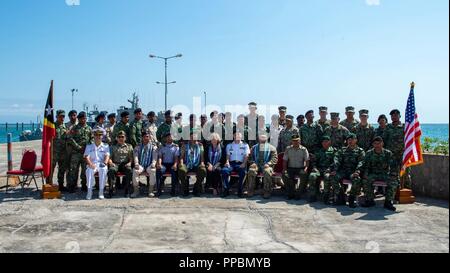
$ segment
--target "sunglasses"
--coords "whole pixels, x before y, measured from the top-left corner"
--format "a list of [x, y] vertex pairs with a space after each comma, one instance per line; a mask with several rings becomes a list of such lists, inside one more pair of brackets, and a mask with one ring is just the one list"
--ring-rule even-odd
[[120, 136], [117, 138], [125, 138], [125, 136]]

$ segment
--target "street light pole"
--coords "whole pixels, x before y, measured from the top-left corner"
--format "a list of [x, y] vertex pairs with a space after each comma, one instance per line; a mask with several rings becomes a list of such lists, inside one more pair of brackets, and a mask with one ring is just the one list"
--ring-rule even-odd
[[158, 84], [164, 84], [165, 86], [165, 111], [167, 111], [168, 107], [168, 102], [167, 104], [168, 98], [168, 85], [176, 83], [177, 82], [168, 82], [167, 69], [168, 71], [168, 60], [174, 58], [178, 58], [182, 57], [182, 54], [178, 54], [174, 56], [170, 57], [162, 57], [154, 55], [153, 56], [152, 54], [148, 56], [151, 58], [156, 58], [163, 59], [165, 64], [165, 79], [164, 83], [159, 82], [155, 82]]
[[78, 92], [78, 89], [74, 89], [70, 90], [72, 94], [72, 111], [74, 108], [74, 92]]
[[206, 115], [207, 98], [207, 93], [205, 90], [204, 95], [205, 99], [204, 100], [204, 111]]

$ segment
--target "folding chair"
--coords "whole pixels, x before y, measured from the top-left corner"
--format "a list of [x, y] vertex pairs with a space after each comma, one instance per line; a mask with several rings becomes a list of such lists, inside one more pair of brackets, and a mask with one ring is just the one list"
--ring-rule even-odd
[[12, 170], [7, 172], [6, 194], [8, 193], [9, 181], [9, 176], [15, 176], [19, 177], [19, 184], [22, 188], [24, 190], [25, 185], [30, 186], [31, 182], [35, 182], [36, 189], [39, 189], [37, 184], [35, 175], [36, 171], [36, 167], [37, 157], [35, 150], [25, 150], [22, 159], [21, 163], [20, 170]]

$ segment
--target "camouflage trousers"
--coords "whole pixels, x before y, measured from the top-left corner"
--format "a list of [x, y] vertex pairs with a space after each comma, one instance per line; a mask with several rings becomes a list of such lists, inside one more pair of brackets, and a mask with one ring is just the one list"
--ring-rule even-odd
[[374, 200], [375, 198], [373, 183], [376, 181], [382, 181], [386, 182], [387, 186], [386, 193], [385, 195], [386, 201], [390, 201], [394, 200], [397, 189], [399, 184], [397, 179], [384, 174], [370, 174], [365, 178], [363, 180], [364, 193], [365, 195], [367, 200]]
[[78, 181], [78, 176], [80, 168], [81, 166], [81, 171], [80, 175], [81, 185], [85, 186], [87, 185], [86, 172], [86, 163], [83, 157], [83, 153], [77, 153], [72, 153], [70, 160], [70, 164], [69, 175], [70, 178], [69, 183], [69, 188], [73, 189], [77, 187]]
[[207, 172], [205, 167], [196, 167], [192, 169], [188, 169], [186, 165], [182, 164], [184, 165], [179, 166], [178, 173], [178, 177], [180, 181], [183, 193], [189, 193], [189, 183], [187, 179], [187, 175], [189, 172], [196, 173], [196, 181], [194, 185], [194, 194], [197, 193], [199, 194], [203, 192], [203, 182], [206, 176], [206, 172]]
[[327, 172], [321, 171], [317, 169], [313, 169], [313, 170], [309, 176], [309, 187], [315, 190], [313, 193], [314, 193], [317, 198], [320, 193], [320, 183], [323, 178], [324, 186], [324, 193], [329, 195], [332, 185], [334, 189], [334, 187], [330, 174]]
[[131, 166], [126, 166], [126, 164], [121, 164], [117, 165], [109, 167], [108, 172], [108, 182], [110, 189], [110, 191], [113, 187], [113, 185], [116, 181], [116, 177], [119, 172], [124, 174], [125, 176], [122, 183], [124, 185], [126, 192], [130, 191], [130, 187], [132, 180], [132, 176], [133, 172]]
[[[359, 177], [355, 178], [351, 178], [352, 173], [349, 173], [339, 172], [334, 176], [333, 181], [333, 186], [336, 187], [334, 190], [335, 190], [335, 194], [338, 194], [342, 188], [341, 182], [345, 179], [346, 179], [350, 180], [352, 184], [351, 189], [349, 195], [352, 196], [359, 196], [361, 193], [361, 189], [363, 186], [362, 179]], [[339, 188], [338, 190], [337, 188], [338, 186]]]
[[300, 184], [299, 189], [300, 193], [306, 189], [308, 182], [308, 175], [303, 168], [288, 168], [286, 172], [286, 173], [283, 174], [283, 181], [285, 181], [285, 185], [286, 193], [289, 197], [294, 197], [296, 194], [297, 179], [300, 179]]
[[395, 156], [394, 159], [397, 170], [398, 175], [399, 173], [398, 180], [400, 181], [400, 185], [404, 185], [402, 186], [407, 189], [411, 189], [412, 188], [411, 175], [411, 170], [410, 168], [406, 168], [404, 176], [400, 177], [400, 173], [403, 163], [403, 155], [399, 156]]
[[61, 186], [65, 185], [64, 184], [64, 178], [67, 168], [67, 164], [66, 160], [65, 151], [59, 152], [60, 151], [56, 151], [53, 153], [52, 162], [52, 174], [57, 164], [58, 166], [58, 173], [57, 175], [58, 183]]
[[[263, 176], [263, 183], [264, 193], [269, 195], [272, 191], [272, 181], [273, 169], [269, 167], [261, 171]], [[258, 174], [259, 171], [257, 167], [250, 167], [247, 175], [248, 177], [248, 183], [247, 185], [249, 194], [253, 194], [255, 187], [256, 181]]]

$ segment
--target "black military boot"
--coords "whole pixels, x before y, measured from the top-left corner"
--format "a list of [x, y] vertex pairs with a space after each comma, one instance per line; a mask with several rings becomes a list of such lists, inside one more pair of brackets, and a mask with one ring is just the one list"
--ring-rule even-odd
[[396, 212], [394, 211], [396, 211], [396, 207], [393, 205], [392, 201], [387, 201], [386, 199], [384, 206], [384, 208], [388, 210]]
[[323, 201], [325, 205], [330, 205], [330, 194], [328, 193], [324, 193], [323, 197]]
[[81, 191], [83, 192], [87, 192], [88, 190], [87, 185], [86, 184], [82, 184]]
[[356, 197], [352, 195], [350, 195], [348, 201], [350, 209], [351, 208], [356, 208], [357, 206], [355, 202]]
[[360, 206], [367, 208], [376, 206], [376, 204], [374, 200], [367, 200], [366, 198], [365, 202]]
[[67, 192], [68, 190], [63, 184], [59, 184], [59, 191], [62, 192]]
[[222, 197], [225, 198], [229, 196], [229, 189], [224, 189], [223, 194], [222, 192]]
[[342, 206], [346, 205], [345, 195], [344, 191], [341, 190], [341, 192], [339, 192], [336, 198], [335, 205], [338, 206]]

